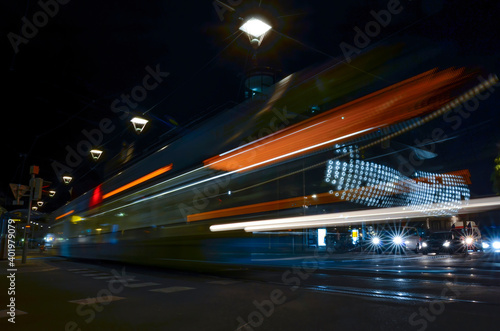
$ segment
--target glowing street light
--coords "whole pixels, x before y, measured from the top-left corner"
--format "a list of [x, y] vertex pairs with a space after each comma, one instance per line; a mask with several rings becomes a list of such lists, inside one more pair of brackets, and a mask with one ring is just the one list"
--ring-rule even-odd
[[134, 128], [137, 133], [141, 133], [149, 121], [143, 118], [139, 117], [135, 117], [131, 119], [131, 121], [134, 126]]
[[272, 27], [266, 23], [259, 19], [255, 18], [249, 18], [239, 29], [247, 34], [251, 43], [254, 48], [257, 48], [261, 43], [265, 35]]
[[259, 38], [267, 33], [271, 28], [271, 26], [259, 19], [255, 18], [251, 18], [245, 22], [239, 29], [250, 35], [256, 38]]
[[96, 149], [92, 149], [90, 152], [91, 155], [93, 159], [97, 161], [101, 156], [103, 152], [102, 150]]
[[66, 175], [62, 177], [65, 184], [69, 184], [72, 180], [73, 179], [72, 176]]

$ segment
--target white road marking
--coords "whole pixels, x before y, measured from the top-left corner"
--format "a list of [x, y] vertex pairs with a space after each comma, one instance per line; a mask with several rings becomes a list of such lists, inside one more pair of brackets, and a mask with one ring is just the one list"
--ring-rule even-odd
[[166, 293], [170, 293], [182, 291], [196, 289], [191, 287], [187, 287], [173, 286], [175, 287], [170, 287], [157, 289], [149, 290], [149, 291]]
[[117, 277], [112, 275], [109, 275], [105, 276], [94, 277], [92, 278], [98, 280], [103, 279], [113, 279]]
[[114, 301], [125, 299], [124, 297], [110, 296], [102, 296], [104, 297], [86, 298], [87, 299], [73, 300], [67, 302], [74, 303], [81, 305], [90, 305], [96, 303], [108, 303]]
[[87, 274], [82, 274], [82, 276], [89, 277], [98, 276], [102, 276], [109, 275], [109, 273], [91, 273]]
[[137, 281], [134, 277], [130, 278], [126, 278], [112, 277], [115, 278], [107, 281], [112, 283], [116, 282], [120, 282], [125, 283], [123, 282], [127, 283], [131, 281]]
[[153, 286], [160, 285], [159, 283], [149, 282], [144, 282], [146, 283], [142, 283], [128, 284], [124, 285], [125, 287], [132, 288], [138, 288], [142, 287]]

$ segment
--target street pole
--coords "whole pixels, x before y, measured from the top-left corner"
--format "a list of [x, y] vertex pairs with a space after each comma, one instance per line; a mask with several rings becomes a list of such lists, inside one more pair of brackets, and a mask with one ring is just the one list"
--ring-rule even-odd
[[[468, 256], [469, 253], [468, 253], [467, 234], [467, 221], [464, 215], [463, 220], [463, 230], [464, 242], [465, 252], [465, 256]], [[468, 214], [467, 217], [468, 219]]]
[[32, 166], [30, 169], [31, 179], [29, 184], [30, 190], [29, 200], [28, 207], [28, 211], [27, 222], [24, 230], [24, 238], [23, 249], [22, 260], [22, 264], [26, 264], [27, 244], [27, 229], [30, 223], [31, 215], [31, 211], [35, 181], [35, 176], [38, 174], [39, 170], [38, 166]]

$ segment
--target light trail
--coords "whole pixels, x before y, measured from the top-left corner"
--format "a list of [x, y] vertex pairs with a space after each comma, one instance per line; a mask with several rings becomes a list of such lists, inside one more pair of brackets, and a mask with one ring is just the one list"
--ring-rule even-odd
[[313, 228], [325, 226], [334, 226], [345, 225], [355, 223], [411, 218], [416, 218], [429, 217], [428, 212], [433, 211], [446, 211], [453, 215], [458, 214], [467, 214], [476, 212], [496, 209], [500, 209], [500, 197], [491, 197], [458, 202], [453, 206], [443, 206], [439, 203], [401, 207], [385, 208], [346, 212], [342, 213], [335, 213], [273, 219], [234, 223], [213, 225], [209, 228], [212, 232], [236, 230], [244, 230], [247, 232], [282, 230], [304, 228]]

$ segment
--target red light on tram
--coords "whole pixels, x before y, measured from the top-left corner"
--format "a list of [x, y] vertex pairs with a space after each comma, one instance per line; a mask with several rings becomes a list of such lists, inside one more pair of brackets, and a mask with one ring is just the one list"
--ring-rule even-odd
[[102, 191], [102, 184], [101, 184], [95, 188], [92, 194], [92, 196], [89, 203], [89, 208], [92, 208], [98, 205], [102, 202], [103, 198]]

